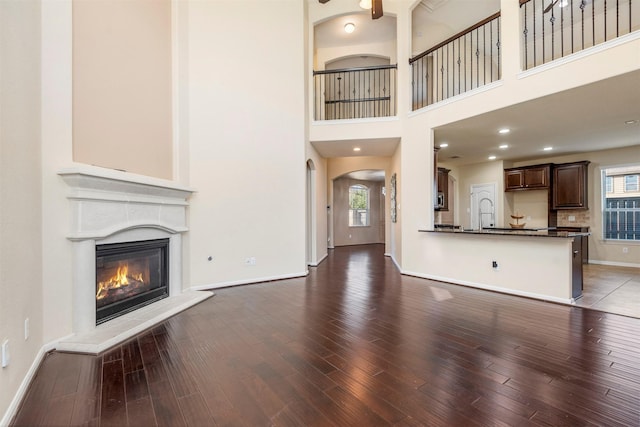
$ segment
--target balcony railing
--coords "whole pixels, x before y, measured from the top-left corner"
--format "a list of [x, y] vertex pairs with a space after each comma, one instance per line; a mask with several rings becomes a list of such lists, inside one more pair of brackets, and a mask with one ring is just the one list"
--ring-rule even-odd
[[396, 116], [396, 79], [397, 65], [386, 65], [384, 66], [364, 67], [332, 70], [314, 71], [314, 120], [333, 120]]
[[523, 62], [523, 69], [529, 69], [635, 31], [640, 28], [640, 5], [634, 8], [631, 0], [520, 0], [520, 10], [522, 26]]
[[412, 110], [416, 110], [496, 81], [501, 78], [500, 52], [500, 11], [478, 23], [414, 57], [408, 60], [412, 67]]

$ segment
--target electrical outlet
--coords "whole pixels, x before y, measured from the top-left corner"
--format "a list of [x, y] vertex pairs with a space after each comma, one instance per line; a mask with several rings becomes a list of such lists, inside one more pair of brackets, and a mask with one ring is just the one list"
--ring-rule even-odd
[[1, 348], [1, 364], [2, 368], [4, 368], [8, 366], [10, 361], [9, 344], [8, 338], [2, 343]]
[[30, 335], [30, 322], [29, 318], [26, 318], [24, 322], [24, 337], [25, 341], [28, 340], [28, 339]]
[[246, 258], [245, 263], [246, 265], [255, 266], [256, 264], [256, 258], [254, 257], [248, 257], [250, 258]]
[[622, 252], [626, 254], [627, 252], [628, 254], [628, 247], [623, 247], [622, 250]]
[[568, 217], [568, 221], [571, 222], [575, 222], [576, 219], [574, 215], [569, 215]]
[[492, 268], [496, 270], [498, 270], [499, 269], [497, 261], [493, 260], [495, 261], [492, 261]]

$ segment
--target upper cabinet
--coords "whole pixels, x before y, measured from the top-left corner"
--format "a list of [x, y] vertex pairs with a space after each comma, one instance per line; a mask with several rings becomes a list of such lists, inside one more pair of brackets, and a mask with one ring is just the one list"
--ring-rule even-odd
[[551, 209], [555, 210], [564, 209], [588, 209], [587, 187], [588, 167], [589, 161], [578, 162], [553, 165], [553, 181], [551, 202]]
[[550, 178], [550, 164], [545, 164], [541, 165], [504, 169], [505, 191], [513, 191], [530, 190], [545, 189], [549, 188]]

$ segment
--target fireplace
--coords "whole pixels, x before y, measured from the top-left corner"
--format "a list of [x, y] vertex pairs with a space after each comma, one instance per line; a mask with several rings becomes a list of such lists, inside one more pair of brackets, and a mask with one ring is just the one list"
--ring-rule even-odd
[[169, 296], [169, 239], [162, 239], [106, 244], [96, 245], [96, 324], [100, 324], [141, 307]]

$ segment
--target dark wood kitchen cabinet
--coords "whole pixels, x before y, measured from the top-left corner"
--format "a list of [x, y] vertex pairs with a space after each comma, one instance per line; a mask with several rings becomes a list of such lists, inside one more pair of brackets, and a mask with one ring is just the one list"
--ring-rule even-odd
[[588, 193], [587, 189], [588, 169], [589, 161], [577, 162], [553, 165], [553, 179], [551, 203], [551, 209], [555, 210], [564, 209], [588, 209]]
[[542, 165], [537, 165], [524, 167], [510, 168], [504, 170], [505, 191], [512, 191], [533, 190], [549, 188], [550, 176], [550, 164], [544, 164]]
[[577, 298], [582, 296], [583, 284], [582, 240], [582, 239], [586, 237], [579, 236], [575, 236], [572, 245], [572, 250], [573, 254], [572, 259], [572, 298]]
[[[583, 264], [587, 264], [589, 259], [589, 248], [588, 237], [588, 235], [581, 236], [581, 255]], [[589, 227], [583, 227], [561, 226], [556, 226], [556, 231], [560, 232], [579, 233], [589, 233], [590, 229]]]

